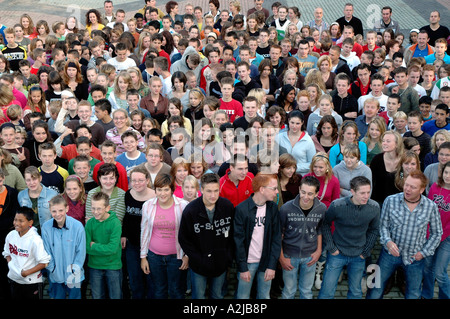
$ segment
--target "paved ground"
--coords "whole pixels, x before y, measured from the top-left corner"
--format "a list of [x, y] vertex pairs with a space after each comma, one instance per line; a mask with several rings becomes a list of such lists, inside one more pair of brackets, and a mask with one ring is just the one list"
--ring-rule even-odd
[[[438, 10], [441, 15], [441, 24], [450, 25], [450, 0], [392, 0], [388, 1], [368, 0], [354, 1], [355, 11], [354, 15], [361, 19], [365, 29], [370, 29], [373, 22], [378, 18], [382, 6], [389, 5], [393, 8], [393, 19], [399, 21], [401, 30], [407, 35], [410, 29], [417, 28], [428, 24], [429, 13], [433, 10]], [[50, 26], [52, 22], [64, 20], [67, 16], [75, 15], [84, 26], [86, 11], [91, 8], [103, 9], [103, 0], [82, 0], [78, 1], [70, 0], [0, 0], [0, 23], [8, 26], [12, 26], [19, 21], [20, 16], [25, 12], [29, 14], [35, 23], [41, 19], [47, 20]], [[331, 22], [342, 16], [344, 5], [349, 0], [282, 0], [281, 2], [289, 6], [298, 6], [302, 15], [301, 19], [304, 23], [313, 19], [313, 12], [316, 5], [324, 8], [324, 18], [326, 22]], [[115, 10], [121, 8], [127, 12], [127, 18], [132, 16], [137, 10], [143, 7], [144, 1], [113, 0]], [[191, 3], [202, 7], [206, 13], [208, 6], [208, 0], [179, 0], [180, 14], [184, 9], [185, 3]], [[243, 13], [254, 5], [252, 0], [241, 1]], [[157, 7], [165, 12], [164, 4], [168, 1], [157, 0]], [[270, 12], [270, 6], [275, 1], [265, 1], [264, 5]], [[222, 1], [221, 7], [228, 8], [228, 1]]]

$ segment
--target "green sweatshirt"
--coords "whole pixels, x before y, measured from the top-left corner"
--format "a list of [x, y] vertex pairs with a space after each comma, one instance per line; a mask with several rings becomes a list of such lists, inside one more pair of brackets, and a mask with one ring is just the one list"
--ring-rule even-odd
[[[110, 216], [105, 221], [101, 222], [94, 218], [88, 220], [85, 227], [86, 235], [86, 245], [87, 247], [86, 252], [89, 256], [88, 261], [88, 266], [95, 269], [102, 269], [117, 270], [122, 268], [121, 255], [121, 224], [115, 213], [111, 211], [109, 211]], [[91, 242], [93, 242], [92, 247]]]

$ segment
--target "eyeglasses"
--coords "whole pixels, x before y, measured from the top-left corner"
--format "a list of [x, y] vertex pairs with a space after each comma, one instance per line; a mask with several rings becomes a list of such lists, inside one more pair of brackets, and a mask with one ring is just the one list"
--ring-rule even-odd
[[131, 183], [135, 184], [139, 184], [137, 183], [141, 184], [146, 182], [146, 180], [144, 179], [141, 179], [137, 180], [131, 180]]
[[279, 189], [277, 188], [279, 187], [275, 187], [265, 186], [263, 187], [268, 188], [274, 191]]

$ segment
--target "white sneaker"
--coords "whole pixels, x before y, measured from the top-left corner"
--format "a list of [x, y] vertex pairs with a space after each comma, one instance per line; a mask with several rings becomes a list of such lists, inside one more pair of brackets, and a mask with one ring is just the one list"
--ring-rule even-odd
[[322, 276], [323, 269], [325, 262], [317, 262], [316, 264], [316, 268], [315, 281], [314, 285], [317, 290], [320, 290], [322, 281], [321, 274]]

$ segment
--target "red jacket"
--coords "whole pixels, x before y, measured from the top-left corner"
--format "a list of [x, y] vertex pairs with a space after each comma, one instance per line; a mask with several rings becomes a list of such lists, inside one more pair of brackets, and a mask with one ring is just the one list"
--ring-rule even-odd
[[[129, 190], [128, 189], [128, 178], [126, 170], [123, 165], [118, 162], [115, 163], [119, 173], [119, 176], [117, 186], [118, 187], [125, 191]], [[96, 183], [98, 183], [98, 181], [97, 174], [100, 167], [105, 162], [100, 162], [95, 165], [93, 172], [93, 178]]]
[[243, 181], [240, 181], [237, 187], [230, 179], [228, 175], [231, 169], [227, 169], [226, 173], [220, 180], [220, 190], [219, 195], [231, 201], [234, 207], [235, 207], [242, 202], [248, 198], [253, 194], [252, 182], [254, 175], [248, 171], [247, 175]]

